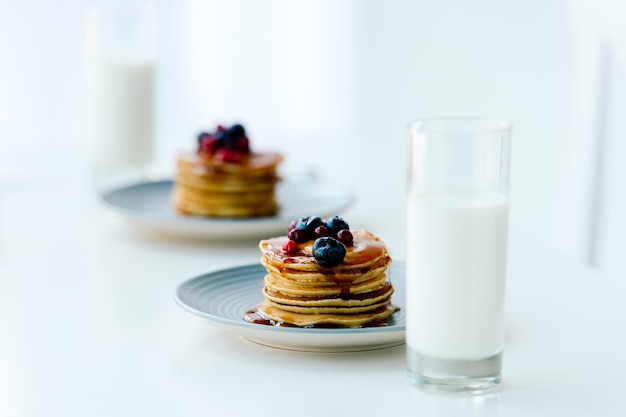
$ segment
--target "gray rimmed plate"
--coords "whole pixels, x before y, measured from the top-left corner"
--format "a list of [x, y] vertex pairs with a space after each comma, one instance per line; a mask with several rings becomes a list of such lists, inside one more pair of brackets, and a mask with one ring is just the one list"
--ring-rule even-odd
[[172, 207], [171, 196], [173, 182], [169, 180], [142, 182], [114, 189], [103, 194], [102, 199], [107, 206], [120, 214], [133, 225], [148, 230], [178, 236], [196, 238], [222, 238], [265, 237], [283, 233], [290, 221], [308, 215], [315, 215], [325, 217], [338, 214], [350, 206], [354, 199], [352, 192], [336, 184], [318, 179], [283, 181], [277, 187], [277, 197], [281, 208], [276, 216], [257, 218], [234, 219], [187, 216], [176, 213]]
[[183, 309], [207, 320], [209, 324], [257, 343], [268, 346], [292, 350], [324, 352], [338, 352], [372, 350], [400, 345], [405, 342], [405, 327], [404, 304], [405, 293], [404, 280], [404, 264], [395, 260], [387, 273], [395, 289], [392, 299], [394, 304], [401, 308], [389, 320], [387, 326], [366, 328], [334, 329], [315, 329], [280, 327], [249, 323], [243, 320], [244, 314], [263, 300], [262, 284], [266, 271], [261, 264], [253, 264], [215, 271], [187, 280], [177, 287], [174, 298]]

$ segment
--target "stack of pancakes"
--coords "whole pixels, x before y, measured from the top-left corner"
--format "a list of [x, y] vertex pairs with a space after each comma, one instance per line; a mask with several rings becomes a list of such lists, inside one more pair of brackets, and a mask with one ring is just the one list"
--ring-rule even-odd
[[226, 162], [213, 155], [204, 155], [197, 153], [191, 153], [180, 156], [177, 163], [177, 172], [173, 194], [174, 203], [177, 210], [184, 214], [217, 217], [257, 217], [274, 215], [279, 209], [275, 194], [275, 186], [278, 181], [277, 168], [282, 159], [281, 154], [267, 153], [252, 153], [243, 156], [240, 162]]
[[268, 273], [265, 278], [263, 292], [266, 300], [256, 307], [256, 313], [274, 325], [291, 325], [301, 327], [362, 327], [381, 324], [397, 310], [391, 303], [391, 296], [394, 291], [386, 272], [391, 262], [384, 243], [376, 236], [364, 230], [353, 230], [354, 245], [347, 247], [346, 255], [343, 262], [336, 266], [329, 268], [320, 266], [312, 255], [313, 240], [299, 244], [299, 253], [287, 254], [282, 248], [289, 239], [285, 236], [261, 241], [259, 247], [263, 253], [261, 261]]

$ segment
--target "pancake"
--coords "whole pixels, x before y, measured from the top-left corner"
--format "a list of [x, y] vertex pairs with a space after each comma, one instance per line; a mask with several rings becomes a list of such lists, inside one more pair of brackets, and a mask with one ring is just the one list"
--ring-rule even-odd
[[179, 156], [177, 164], [177, 182], [192, 187], [210, 191], [233, 192], [271, 190], [279, 179], [276, 172], [278, 164], [282, 161], [282, 157], [275, 153], [253, 153], [242, 158], [239, 163], [224, 162], [216, 156], [203, 156], [196, 153], [187, 153]]
[[348, 294], [344, 293], [345, 289], [338, 285], [334, 282], [330, 283], [315, 282], [315, 285], [305, 285], [270, 274], [266, 275], [264, 282], [265, 287], [289, 296], [325, 297], [340, 296], [346, 296], [352, 294], [359, 294], [374, 291], [384, 287], [388, 284], [386, 274], [382, 273], [369, 280], [354, 282], [347, 288]]
[[[299, 243], [295, 252], [287, 253], [284, 247], [291, 240], [286, 236], [263, 240], [258, 244], [262, 253], [261, 262], [267, 271], [262, 292], [265, 299], [253, 312], [268, 324], [304, 327], [362, 327], [370, 325], [379, 325], [391, 316], [396, 309], [391, 300], [394, 290], [387, 274], [388, 267], [392, 261], [383, 242], [370, 232], [363, 230], [352, 230], [353, 244], [345, 246], [345, 256], [341, 262], [331, 267], [321, 266], [314, 255], [313, 250], [315, 239], [310, 239]], [[249, 314], [244, 319], [255, 322]]]
[[[316, 263], [308, 264], [294, 264], [290, 263], [288, 268], [279, 262], [271, 262], [270, 257], [263, 256], [261, 260], [262, 265], [264, 265], [269, 272], [277, 275], [285, 279], [306, 283], [306, 285], [314, 285], [315, 282], [323, 284], [328, 282], [328, 272], [321, 268]], [[347, 282], [355, 284], [370, 279], [386, 270], [391, 259], [387, 254], [369, 265], [355, 265], [343, 268], [341, 274], [334, 273], [336, 280], [344, 280]]]
[[181, 184], [176, 184], [172, 192], [172, 196], [177, 210], [184, 214], [223, 217], [252, 217], [267, 216], [275, 214], [278, 209], [278, 204], [275, 198], [273, 190], [267, 192], [229, 193], [209, 192]]
[[[275, 195], [275, 188], [280, 179], [277, 172], [278, 166], [283, 158], [279, 153], [258, 153], [250, 151], [243, 127], [236, 125], [227, 130], [221, 127], [214, 133], [205, 133], [201, 134], [197, 151], [179, 155], [172, 193], [173, 206], [178, 212], [187, 215], [215, 217], [259, 217], [275, 215], [280, 208]], [[237, 147], [242, 139], [246, 140], [244, 148], [238, 149]], [[234, 130], [239, 129], [237, 133], [228, 133]], [[210, 141], [216, 145], [209, 146]]]
[[293, 305], [303, 307], [318, 307], [322, 306], [329, 307], [348, 307], [346, 308], [371, 306], [382, 301], [388, 301], [393, 292], [393, 287], [387, 282], [383, 286], [364, 293], [330, 296], [297, 296], [284, 294], [268, 286], [264, 286], [263, 293], [266, 299], [276, 304], [280, 304], [284, 306]]
[[369, 324], [376, 323], [381, 323], [390, 318], [397, 309], [395, 306], [388, 304], [379, 308], [373, 312], [349, 314], [306, 314], [286, 311], [280, 308], [271, 305], [266, 301], [257, 306], [256, 310], [261, 317], [265, 318], [272, 323], [281, 323], [292, 324], [297, 327], [333, 327], [354, 328], [365, 327]]

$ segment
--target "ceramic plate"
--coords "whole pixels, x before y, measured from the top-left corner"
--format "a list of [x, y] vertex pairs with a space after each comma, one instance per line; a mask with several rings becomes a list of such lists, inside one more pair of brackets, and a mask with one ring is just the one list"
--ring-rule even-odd
[[335, 184], [317, 179], [281, 182], [277, 188], [277, 198], [281, 206], [280, 214], [270, 217], [238, 219], [220, 219], [180, 215], [173, 210], [171, 200], [172, 180], [144, 182], [112, 190], [103, 194], [102, 198], [105, 204], [122, 215], [133, 224], [142, 228], [167, 234], [198, 238], [222, 238], [265, 237], [284, 233], [289, 221], [308, 215], [315, 215], [325, 217], [338, 214], [352, 203], [353, 197], [351, 192]]
[[207, 320], [212, 325], [257, 343], [274, 347], [293, 350], [325, 352], [336, 352], [372, 350], [404, 344], [405, 332], [404, 299], [404, 264], [394, 260], [389, 271], [389, 277], [395, 289], [392, 299], [394, 304], [400, 307], [400, 311], [396, 312], [388, 321], [388, 326], [380, 327], [348, 329], [320, 329], [288, 328], [248, 323], [242, 319], [245, 313], [263, 300], [262, 284], [266, 271], [260, 264], [247, 265], [208, 273], [191, 279], [178, 286], [175, 293], [175, 300], [184, 309]]

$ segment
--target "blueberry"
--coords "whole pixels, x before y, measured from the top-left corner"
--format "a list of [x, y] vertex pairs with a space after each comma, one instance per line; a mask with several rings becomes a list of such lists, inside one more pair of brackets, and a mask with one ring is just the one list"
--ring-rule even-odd
[[315, 236], [315, 229], [320, 226], [324, 225], [324, 223], [320, 217], [314, 216], [307, 216], [299, 219], [296, 223], [295, 228], [304, 231], [308, 239], [313, 239]]
[[301, 243], [307, 241], [308, 239], [304, 230], [298, 229], [293, 229], [288, 232], [288, 238], [298, 243]]
[[242, 136], [245, 134], [245, 130], [243, 126], [240, 124], [233, 124], [228, 131], [231, 136], [235, 138]]
[[223, 144], [227, 141], [230, 140], [230, 135], [225, 131], [216, 131], [213, 136], [216, 138]]
[[313, 247], [313, 255], [319, 265], [325, 267], [333, 267], [343, 262], [346, 254], [346, 249], [345, 245], [334, 238], [330, 237], [322, 237], [315, 240]]
[[341, 230], [345, 230], [343, 229], [349, 230], [350, 228], [347, 222], [342, 218], [338, 216], [335, 216], [325, 221], [327, 226], [329, 230], [329, 234], [334, 236]]

